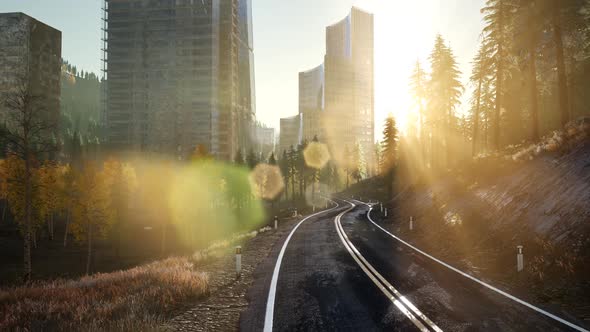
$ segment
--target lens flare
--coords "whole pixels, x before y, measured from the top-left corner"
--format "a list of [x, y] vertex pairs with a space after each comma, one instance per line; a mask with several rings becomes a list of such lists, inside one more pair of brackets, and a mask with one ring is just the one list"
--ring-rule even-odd
[[249, 177], [250, 184], [253, 190], [254, 195], [258, 198], [269, 200], [275, 199], [283, 190], [285, 186], [281, 172], [279, 167], [277, 166], [265, 164], [258, 164], [250, 174]]
[[312, 142], [304, 149], [304, 155], [305, 161], [307, 166], [317, 169], [321, 169], [329, 162], [331, 158], [330, 153], [326, 145], [318, 142]]
[[254, 190], [249, 181], [249, 173], [247, 169], [208, 160], [198, 163], [178, 167], [169, 180], [171, 184], [169, 191], [168, 203], [172, 221], [178, 236], [185, 245], [196, 248], [205, 246], [213, 240], [219, 239], [240, 231], [253, 229], [259, 226], [264, 219], [264, 211], [261, 201], [255, 198], [253, 194]]

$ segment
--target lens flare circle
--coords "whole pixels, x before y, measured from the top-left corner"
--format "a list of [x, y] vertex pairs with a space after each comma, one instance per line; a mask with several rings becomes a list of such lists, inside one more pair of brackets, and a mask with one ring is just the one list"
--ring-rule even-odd
[[329, 162], [331, 158], [330, 153], [326, 145], [318, 142], [310, 142], [303, 152], [305, 161], [307, 166], [317, 169], [321, 169]]

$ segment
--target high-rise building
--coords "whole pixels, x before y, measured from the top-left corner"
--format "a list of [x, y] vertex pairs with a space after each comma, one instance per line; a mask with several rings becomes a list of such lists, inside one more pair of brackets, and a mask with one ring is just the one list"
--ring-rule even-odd
[[310, 141], [316, 137], [322, 141], [325, 135], [323, 130], [322, 119], [324, 108], [324, 68], [323, 64], [306, 72], [299, 72], [299, 113], [302, 119], [303, 126], [302, 131], [303, 140]]
[[298, 115], [292, 117], [280, 119], [279, 149], [277, 152], [281, 157], [284, 151], [289, 151], [291, 147], [296, 148], [301, 143], [302, 139], [302, 126], [301, 122], [302, 118]]
[[275, 129], [266, 126], [256, 122], [255, 135], [255, 151], [260, 153], [266, 158], [270, 153], [274, 152], [275, 148]]
[[[344, 20], [326, 28], [325, 83], [325, 94], [324, 98], [325, 114], [323, 127], [326, 133], [326, 140], [336, 158], [341, 158], [346, 148], [351, 151], [356, 144], [360, 145], [366, 156], [372, 155], [374, 140], [374, 24], [373, 15], [353, 7], [350, 13]], [[373, 160], [367, 160], [368, 165], [372, 165]]]
[[[27, 84], [31, 96], [41, 101], [48, 115], [56, 117], [50, 121], [55, 122], [59, 120], [60, 108], [61, 47], [62, 37], [60, 31], [45, 24], [23, 13], [0, 13], [0, 101], [4, 100], [9, 94], [13, 93], [15, 88]], [[0, 110], [5, 106], [0, 103]]]
[[238, 148], [247, 149], [251, 144], [253, 135], [250, 131], [255, 112], [251, 0], [105, 0], [105, 54], [106, 98], [104, 119], [107, 127], [107, 135], [110, 146], [114, 148], [165, 153], [186, 156], [198, 145], [203, 145], [214, 155], [222, 159], [231, 160]]

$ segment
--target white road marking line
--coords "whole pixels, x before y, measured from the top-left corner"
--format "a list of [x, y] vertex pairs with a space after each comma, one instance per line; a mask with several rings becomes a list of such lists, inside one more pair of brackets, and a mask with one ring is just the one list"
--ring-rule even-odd
[[370, 212], [373, 210], [372, 205], [362, 202], [360, 202], [370, 207], [367, 216], [368, 220], [382, 231], [401, 243], [428, 258], [463, 276], [497, 293], [531, 309], [561, 323], [581, 332], [590, 332], [590, 331], [555, 315], [508, 293], [499, 289], [480, 280], [446, 263], [421, 250], [391, 233], [376, 223], [370, 216]]
[[274, 308], [276, 292], [278, 277], [283, 257], [286, 250], [288, 244], [292, 236], [302, 223], [308, 219], [323, 213], [326, 213], [335, 209], [339, 206], [336, 202], [336, 206], [330, 209], [322, 211], [308, 216], [300, 221], [292, 230], [285, 241], [282, 247], [276, 262], [274, 269], [268, 296], [267, 301], [265, 318], [264, 327], [264, 332], [272, 332], [273, 328]]
[[[334, 219], [336, 229], [341, 240], [345, 247], [353, 258], [365, 273], [371, 280], [393, 303], [416, 327], [422, 331], [431, 331], [422, 323], [424, 322], [433, 330], [437, 332], [442, 332], [442, 330], [420, 311], [405, 297], [394, 288], [362, 255], [349, 239], [344, 230], [341, 224], [341, 217], [353, 209], [355, 205], [347, 201], [352, 207], [343, 212]], [[417, 317], [422, 318], [421, 322]]]

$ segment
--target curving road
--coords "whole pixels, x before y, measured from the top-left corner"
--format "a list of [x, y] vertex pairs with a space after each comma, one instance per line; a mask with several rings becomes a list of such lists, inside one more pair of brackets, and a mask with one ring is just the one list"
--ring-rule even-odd
[[250, 304], [239, 320], [242, 331], [493, 331], [570, 331], [571, 327], [537, 312], [460, 275], [405, 246], [367, 219], [368, 205], [338, 200], [338, 206], [302, 221], [290, 235], [278, 243], [266, 262], [258, 268], [255, 282], [248, 295]]

